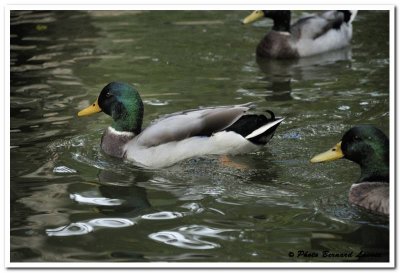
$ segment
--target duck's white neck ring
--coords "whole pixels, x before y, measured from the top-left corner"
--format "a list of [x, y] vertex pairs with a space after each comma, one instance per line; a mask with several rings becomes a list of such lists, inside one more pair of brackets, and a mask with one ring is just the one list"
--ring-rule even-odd
[[123, 131], [118, 131], [113, 128], [114, 127], [109, 126], [108, 129], [110, 134], [112, 134], [116, 135], [129, 137], [134, 136], [134, 133], [133, 132]]
[[281, 35], [289, 36], [292, 34], [290, 32], [284, 31], [276, 31], [277, 33]]

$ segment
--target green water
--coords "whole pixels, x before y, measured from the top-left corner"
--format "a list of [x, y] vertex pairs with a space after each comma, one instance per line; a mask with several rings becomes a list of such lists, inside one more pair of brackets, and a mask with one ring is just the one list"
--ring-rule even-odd
[[[344, 131], [357, 124], [374, 124], [389, 134], [389, 13], [384, 11], [360, 11], [354, 23], [353, 47], [292, 63], [276, 62], [256, 64], [254, 48], [271, 25], [271, 21], [262, 21], [250, 26], [242, 26], [239, 21], [250, 11], [67, 11], [16, 11], [11, 13], [11, 162], [10, 250], [12, 262], [160, 262], [279, 262], [386, 261], [388, 249], [388, 220], [349, 205], [346, 197], [352, 181], [358, 179], [359, 171], [357, 164], [345, 160], [315, 165], [308, 163], [312, 156], [329, 148], [339, 141]], [[269, 109], [285, 119], [270, 142], [260, 152], [230, 157], [243, 168], [222, 165], [217, 155], [190, 159], [161, 170], [146, 170], [107, 156], [100, 151], [99, 145], [102, 132], [112, 121], [105, 114], [77, 119], [76, 113], [95, 100], [102, 87], [112, 81], [126, 81], [138, 87], [145, 104], [144, 125], [162, 115], [190, 108], [256, 102], [258, 111]], [[334, 253], [355, 253], [349, 258], [322, 258], [324, 249]], [[354, 257], [361, 251], [379, 253], [378, 259]], [[296, 257], [299, 250], [318, 253], [320, 257]], [[299, 17], [304, 12], [298, 11], [294, 17]]]

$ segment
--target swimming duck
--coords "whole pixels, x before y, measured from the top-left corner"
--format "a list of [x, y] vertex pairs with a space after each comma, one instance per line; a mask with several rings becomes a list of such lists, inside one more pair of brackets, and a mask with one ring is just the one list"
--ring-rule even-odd
[[345, 158], [359, 164], [361, 168], [361, 176], [351, 187], [349, 193], [349, 202], [374, 212], [389, 215], [389, 141], [387, 137], [382, 131], [371, 125], [361, 125], [352, 128], [346, 132], [342, 138], [341, 142], [337, 143], [333, 148], [312, 158], [311, 162], [315, 163]]
[[249, 114], [251, 106], [247, 104], [243, 105], [212, 107], [175, 113], [161, 118], [153, 122], [146, 128], [142, 130], [144, 106], [138, 91], [131, 85], [120, 82], [111, 82], [103, 88], [95, 103], [77, 113], [79, 117], [93, 114], [101, 111], [112, 117], [113, 121], [103, 134], [101, 141], [101, 149], [110, 156], [126, 159], [144, 167], [153, 168], [160, 168], [172, 165], [179, 161], [189, 158], [209, 154], [235, 154], [255, 151], [271, 139], [276, 129], [284, 118], [276, 118], [271, 111], [267, 111], [271, 117], [260, 114]]
[[290, 25], [291, 17], [291, 10], [279, 10], [265, 11], [257, 10], [248, 16], [243, 20], [243, 24], [248, 24], [264, 17], [273, 19], [273, 25], [272, 29], [259, 43], [256, 51], [257, 57], [263, 58], [284, 59], [292, 59], [310, 56], [333, 50], [339, 49], [348, 46], [352, 37], [352, 22], [358, 12], [351, 10], [327, 11], [302, 18], [292, 25]]

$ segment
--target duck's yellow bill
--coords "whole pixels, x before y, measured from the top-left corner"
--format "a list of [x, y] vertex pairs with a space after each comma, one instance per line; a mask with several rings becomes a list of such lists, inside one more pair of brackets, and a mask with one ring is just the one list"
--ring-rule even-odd
[[82, 110], [77, 113], [78, 117], [86, 116], [94, 114], [102, 111], [98, 104], [98, 100], [96, 100], [93, 104]]
[[248, 24], [258, 20], [264, 17], [264, 12], [260, 10], [257, 10], [253, 12], [252, 13], [242, 20], [243, 25], [244, 24]]
[[311, 161], [312, 163], [316, 163], [335, 160], [345, 157], [341, 149], [341, 141], [334, 146], [334, 147], [327, 151], [323, 153], [317, 155], [312, 158]]

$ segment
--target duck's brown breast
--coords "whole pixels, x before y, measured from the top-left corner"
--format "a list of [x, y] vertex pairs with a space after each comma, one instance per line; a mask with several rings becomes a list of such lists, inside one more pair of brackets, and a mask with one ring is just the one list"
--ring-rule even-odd
[[119, 132], [110, 127], [108, 127], [104, 132], [101, 141], [101, 147], [104, 152], [109, 155], [115, 157], [120, 158], [124, 157], [124, 152], [125, 154], [124, 148], [125, 144], [129, 141], [134, 137], [134, 134], [130, 132]]
[[272, 31], [266, 35], [260, 42], [257, 47], [256, 53], [258, 57], [262, 58], [285, 59], [294, 59], [299, 58], [299, 54], [295, 48], [293, 48], [291, 41], [291, 37], [290, 33], [285, 33]]
[[349, 202], [351, 203], [367, 209], [371, 211], [387, 215], [389, 215], [389, 183], [381, 182], [361, 182], [363, 183], [353, 184], [349, 193]]

